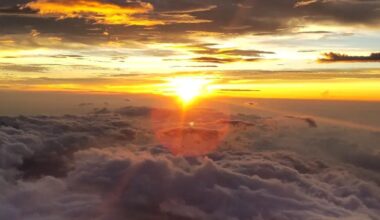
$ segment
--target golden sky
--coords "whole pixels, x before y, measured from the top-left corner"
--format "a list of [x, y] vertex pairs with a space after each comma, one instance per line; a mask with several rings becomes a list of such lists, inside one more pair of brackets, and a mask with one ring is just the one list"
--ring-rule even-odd
[[[186, 0], [3, 0], [0, 4], [0, 90], [49, 90], [91, 92], [148, 93], [169, 95], [183, 91], [179, 87], [187, 87], [185, 82], [199, 88], [200, 95], [270, 98], [368, 100], [380, 100], [380, 20], [380, 1], [334, 0], [329, 1], [311, 0], [206, 0], [202, 1]], [[199, 81], [206, 82], [199, 86]]]

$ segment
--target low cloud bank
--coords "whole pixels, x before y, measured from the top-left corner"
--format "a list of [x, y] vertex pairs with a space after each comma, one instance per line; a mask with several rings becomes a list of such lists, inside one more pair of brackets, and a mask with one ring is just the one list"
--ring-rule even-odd
[[[270, 118], [251, 115], [234, 115], [225, 117], [220, 113], [210, 110], [201, 110], [192, 114], [191, 125], [186, 121], [174, 123], [170, 111], [162, 110], [168, 119], [152, 117], [153, 109], [128, 107], [123, 109], [109, 110], [101, 114], [92, 114], [81, 116], [67, 116], [0, 117], [0, 219], [51, 219], [55, 220], [120, 219], [257, 219], [292, 219], [361, 219], [376, 220], [380, 214], [380, 199], [378, 150], [374, 146], [379, 136], [372, 133], [322, 125], [312, 126], [312, 119], [299, 116]], [[185, 131], [198, 136], [193, 145], [199, 147], [211, 141], [209, 136], [203, 143], [203, 134], [221, 134], [220, 126], [225, 126], [223, 135], [213, 150], [198, 155], [178, 155], [173, 153], [171, 148], [157, 138], [157, 130], [166, 134], [178, 136]], [[191, 148], [191, 139], [184, 146]]]

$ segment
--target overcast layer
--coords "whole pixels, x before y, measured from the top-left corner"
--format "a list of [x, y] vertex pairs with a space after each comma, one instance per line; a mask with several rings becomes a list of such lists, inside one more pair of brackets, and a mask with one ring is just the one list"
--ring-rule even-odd
[[[297, 115], [287, 115], [272, 117], [262, 117], [250, 114], [228, 115], [209, 109], [200, 109], [189, 112], [187, 121], [178, 121], [179, 117], [175, 111], [143, 107], [126, 107], [118, 109], [98, 109], [87, 115], [16, 117], [0, 117], [1, 152], [0, 177], [0, 218], [5, 219], [71, 219], [204, 219], [361, 219], [377, 220], [380, 213], [380, 193], [379, 154], [376, 144], [380, 142], [378, 132], [342, 126], [330, 126], [316, 119]], [[176, 145], [176, 138], [183, 138], [181, 145]], [[200, 146], [209, 146], [213, 143], [217, 144], [212, 148], [205, 148]], [[177, 136], [178, 130], [183, 136]], [[187, 142], [187, 136], [193, 141]]]

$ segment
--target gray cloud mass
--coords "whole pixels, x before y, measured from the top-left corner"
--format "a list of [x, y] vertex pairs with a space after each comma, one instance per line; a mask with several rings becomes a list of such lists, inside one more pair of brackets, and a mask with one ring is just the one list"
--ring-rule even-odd
[[[252, 115], [227, 115], [208, 109], [193, 110], [188, 117], [193, 122], [191, 127], [186, 123], [173, 123], [178, 115], [170, 110], [141, 107], [126, 107], [121, 109], [108, 109], [100, 114], [95, 112], [85, 115], [0, 117], [0, 219], [57, 220], [120, 219], [224, 219], [237, 220], [253, 219], [261, 220], [274, 219], [285, 220], [350, 219], [377, 220], [380, 213], [380, 193], [379, 152], [374, 146], [379, 140], [378, 134], [328, 126], [317, 122], [313, 119], [300, 116], [278, 117], [269, 118]], [[213, 151], [191, 156], [178, 154], [157, 139], [156, 132], [170, 131], [189, 131], [188, 135], [206, 135], [212, 132], [223, 137]], [[357, 139], [363, 140], [358, 146]]]

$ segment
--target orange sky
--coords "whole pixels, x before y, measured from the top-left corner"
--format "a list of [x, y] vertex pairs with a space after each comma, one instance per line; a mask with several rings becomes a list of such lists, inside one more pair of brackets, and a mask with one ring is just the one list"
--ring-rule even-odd
[[[179, 92], [178, 85], [173, 85], [173, 78], [185, 78], [190, 86], [195, 78], [208, 81], [198, 96], [225, 96], [271, 98], [359, 100], [380, 100], [380, 57], [378, 43], [380, 36], [378, 4], [323, 1], [303, 1], [283, 0], [279, 5], [278, 0], [262, 1], [244, 1], [233, 3], [221, 0], [196, 2], [166, 0], [162, 1], [146, 0], [114, 1], [86, 0], [18, 0], [0, 2], [0, 22], [5, 27], [0, 30], [0, 88], [16, 90], [42, 90], [94, 92], [141, 93], [172, 95]], [[346, 19], [354, 10], [367, 16]], [[335, 7], [332, 12], [328, 7]]]

